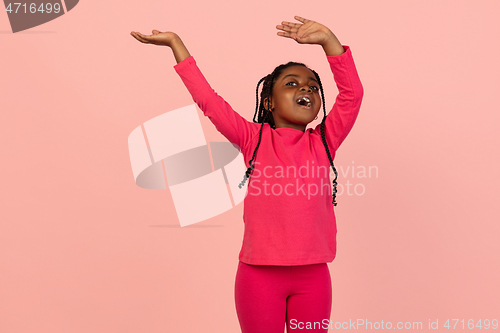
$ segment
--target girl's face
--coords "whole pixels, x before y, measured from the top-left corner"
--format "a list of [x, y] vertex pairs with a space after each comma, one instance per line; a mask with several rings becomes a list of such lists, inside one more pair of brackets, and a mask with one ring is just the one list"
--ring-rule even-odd
[[[313, 72], [304, 66], [290, 66], [284, 70], [274, 83], [271, 102], [271, 108], [276, 128], [283, 127], [289, 127], [305, 131], [306, 125], [315, 119], [320, 109], [321, 104], [320, 91], [320, 87]], [[263, 104], [267, 107], [267, 98]]]

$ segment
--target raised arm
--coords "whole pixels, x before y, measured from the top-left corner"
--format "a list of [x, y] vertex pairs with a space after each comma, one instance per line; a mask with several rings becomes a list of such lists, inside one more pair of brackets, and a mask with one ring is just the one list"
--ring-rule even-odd
[[[297, 16], [294, 18], [302, 23], [283, 22], [275, 28], [281, 30], [277, 35], [293, 39], [300, 44], [316, 44], [321, 45], [326, 55], [333, 73], [335, 81], [339, 90], [339, 94], [332, 109], [328, 114], [325, 120], [325, 136], [329, 146], [333, 151], [337, 150], [352, 128], [359, 112], [363, 94], [363, 88], [357, 73], [349, 46], [343, 46], [330, 29], [320, 23]], [[319, 133], [321, 124], [319, 124], [312, 130]]]
[[[332, 109], [327, 115], [325, 121], [325, 134], [329, 147], [335, 152], [345, 139], [353, 127], [359, 113], [360, 108], [364, 91], [355, 66], [350, 47], [346, 45], [342, 47], [346, 50], [343, 54], [336, 56], [329, 56], [327, 53], [327, 58], [334, 77], [335, 82], [339, 91]], [[320, 132], [320, 128], [321, 124], [318, 124], [314, 130]]]
[[213, 90], [197, 66], [195, 61], [178, 35], [172, 32], [160, 32], [157, 30], [153, 30], [153, 34], [148, 36], [133, 31], [131, 35], [143, 43], [167, 46], [171, 48], [177, 63], [174, 67], [180, 77], [196, 103], [203, 112], [211, 121], [216, 126], [217, 130], [227, 138], [231, 142], [242, 148], [246, 146], [251, 139], [258, 128], [257, 124], [251, 123], [242, 117], [221, 97]]

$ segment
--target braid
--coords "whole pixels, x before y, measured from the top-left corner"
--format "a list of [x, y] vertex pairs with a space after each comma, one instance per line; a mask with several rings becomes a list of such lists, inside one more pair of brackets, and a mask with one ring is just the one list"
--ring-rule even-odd
[[[250, 176], [255, 167], [252, 163], [254, 159], [259, 146], [260, 146], [262, 134], [263, 127], [265, 122], [269, 124], [273, 128], [275, 128], [274, 119], [272, 116], [270, 111], [266, 110], [264, 106], [262, 101], [267, 92], [268, 100], [268, 109], [270, 104], [270, 98], [272, 91], [272, 85], [277, 69], [278, 71], [279, 65], [272, 73], [259, 80], [256, 90], [256, 108], [253, 119], [253, 122], [262, 123], [259, 133], [259, 138], [258, 143], [255, 149], [252, 157], [249, 163], [250, 167], [246, 170], [243, 181], [237, 186], [241, 189], [244, 185], [246, 181]], [[264, 82], [261, 94], [261, 100], [259, 104], [258, 90], [259, 86], [264, 80]], [[257, 122], [255, 118], [257, 114], [258, 111], [258, 117]]]
[[324, 116], [321, 123], [320, 127], [322, 140], [326, 150], [328, 158], [329, 158], [330, 164], [335, 174], [335, 179], [333, 180], [332, 201], [333, 205], [335, 206], [338, 204], [335, 202], [337, 190], [337, 183], [338, 173], [333, 163], [333, 159], [332, 159], [328, 145], [326, 141], [325, 132], [326, 109], [325, 104], [324, 92], [322, 84], [319, 75], [313, 70], [312, 70], [320, 86], [320, 90], [321, 94], [324, 113]]
[[[275, 79], [280, 75], [283, 70], [291, 66], [303, 66], [307, 68], [303, 63], [289, 62], [290, 63], [280, 65], [275, 68], [272, 73], [259, 80], [256, 89], [256, 108], [253, 119], [253, 122], [262, 123], [259, 134], [259, 140], [249, 164], [249, 168], [246, 170], [243, 181], [239, 185], [240, 190], [243, 187], [246, 181], [250, 176], [255, 167], [252, 162], [260, 145], [264, 123], [268, 123], [272, 129], [276, 129], [274, 118], [271, 111], [269, 111], [271, 103], [272, 93]], [[337, 180], [338, 174], [333, 162], [328, 146], [325, 135], [325, 129], [326, 111], [323, 87], [319, 75], [314, 70], [310, 70], [314, 73], [320, 87], [324, 116], [321, 123], [321, 135], [324, 147], [325, 147], [330, 164], [335, 174], [335, 178], [333, 181], [332, 199], [333, 206], [338, 205], [335, 201], [337, 190]], [[259, 86], [263, 81], [263, 85], [261, 93], [260, 104], [258, 94]], [[267, 98], [268, 109], [265, 108], [263, 101]], [[258, 115], [256, 121], [255, 116]]]
[[[238, 187], [241, 189], [244, 185], [246, 181], [249, 177], [254, 168], [255, 168], [252, 162], [254, 160], [256, 153], [261, 141], [262, 131], [264, 123], [262, 120], [262, 124], [259, 133], [259, 140], [257, 145], [254, 151], [252, 158], [249, 162], [250, 167], [246, 170], [244, 178], [240, 183]], [[256, 108], [253, 119], [253, 122], [261, 122], [261, 120], [263, 116], [263, 111], [268, 111], [263, 109], [263, 107], [259, 108], [258, 91], [259, 86], [264, 80], [268, 79], [269, 75], [259, 80], [256, 90]], [[258, 117], [258, 121], [255, 120], [255, 116], [257, 115], [257, 111], [259, 111]]]

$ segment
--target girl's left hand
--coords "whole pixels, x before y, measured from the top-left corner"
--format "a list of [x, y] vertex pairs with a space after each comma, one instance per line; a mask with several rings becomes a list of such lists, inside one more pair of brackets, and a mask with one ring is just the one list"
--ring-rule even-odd
[[283, 21], [281, 25], [276, 26], [276, 28], [283, 31], [276, 33], [280, 36], [289, 38], [294, 39], [297, 43], [302, 44], [315, 44], [324, 45], [330, 40], [336, 38], [329, 28], [317, 22], [310, 20], [297, 16], [293, 17], [302, 23], [302, 24]]

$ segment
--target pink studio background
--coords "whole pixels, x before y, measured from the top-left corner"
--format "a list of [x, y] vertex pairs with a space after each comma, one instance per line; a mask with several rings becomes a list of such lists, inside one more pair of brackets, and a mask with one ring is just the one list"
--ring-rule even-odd
[[[328, 112], [338, 92], [320, 46], [302, 45], [276, 35], [275, 25], [298, 14], [327, 25], [344, 45], [350, 45], [365, 92], [358, 121], [335, 157], [338, 168], [377, 166], [379, 177], [363, 178], [341, 175], [338, 183], [363, 184], [364, 195], [339, 195], [336, 210], [338, 222], [338, 255], [330, 266], [333, 286], [332, 322], [363, 319], [375, 322], [421, 321], [426, 329], [429, 319], [443, 325], [446, 319], [500, 319], [498, 173], [499, 77], [497, 20], [500, 4], [496, 1], [316, 1], [306, 4], [302, 1], [196, 2], [141, 1], [109, 2], [85, 0], [65, 16], [24, 32], [12, 34], [6, 12], [0, 13], [1, 63], [0, 96], [3, 182], [0, 239], [0, 332], [96, 332], [240, 332], [232, 294], [243, 232], [243, 204], [209, 220], [182, 229], [179, 225], [169, 190], [145, 190], [134, 184], [126, 141], [131, 131], [152, 117], [194, 103], [173, 68], [176, 61], [168, 48], [141, 44], [128, 34], [132, 31], [170, 30], [179, 33], [211, 85], [248, 121], [254, 116], [256, 82], [279, 64], [292, 60], [301, 61], [318, 71], [324, 83]], [[201, 120], [208, 140], [225, 140], [205, 117]]]

